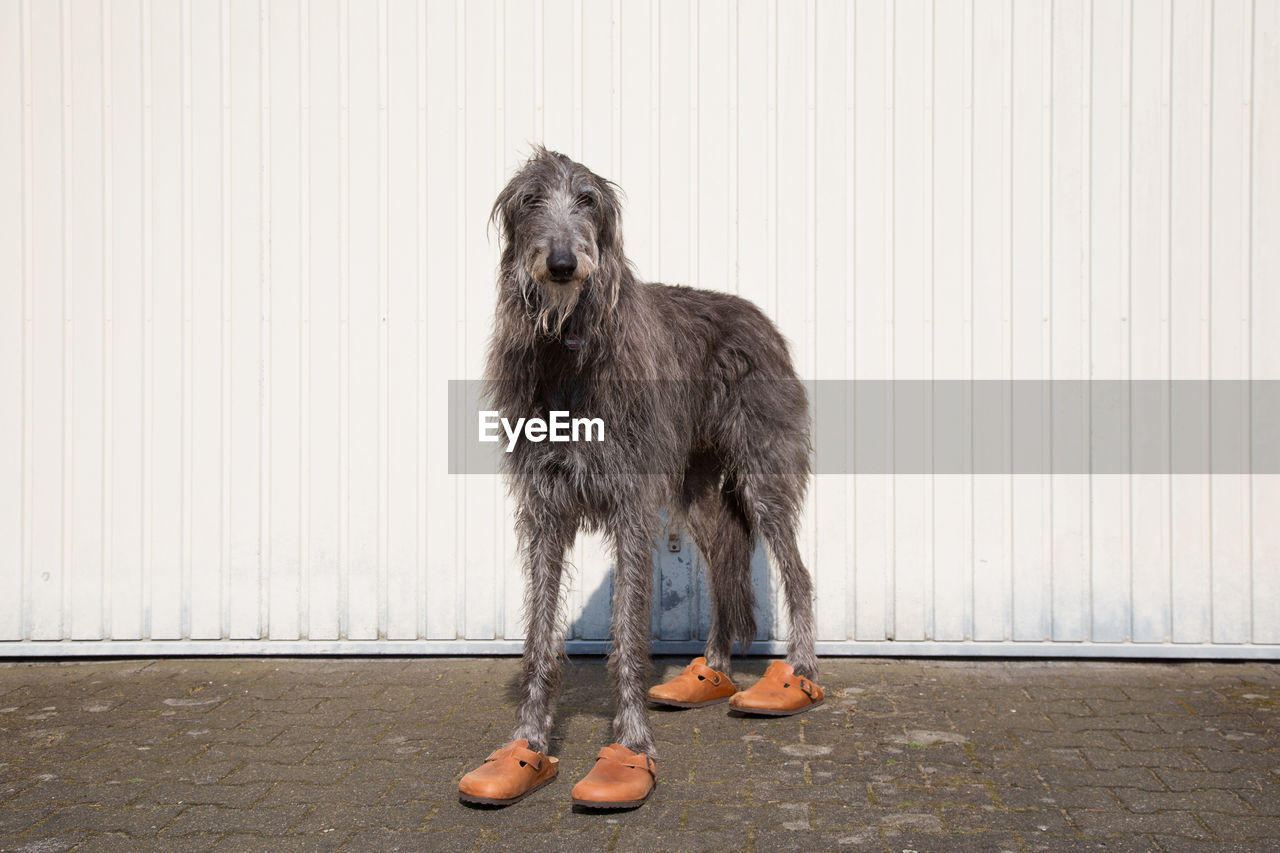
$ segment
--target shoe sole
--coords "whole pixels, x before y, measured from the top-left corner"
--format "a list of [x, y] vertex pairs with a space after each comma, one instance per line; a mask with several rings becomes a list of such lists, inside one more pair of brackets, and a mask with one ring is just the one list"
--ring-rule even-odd
[[657, 788], [657, 783], [656, 781], [644, 798], [638, 800], [626, 802], [608, 802], [584, 800], [571, 797], [572, 805], [590, 809], [617, 809], [636, 808], [647, 802]]
[[731, 710], [738, 711], [745, 714], [763, 716], [790, 716], [806, 712], [824, 704], [825, 698], [794, 710], [772, 709], [753, 708], [736, 705], [731, 705]]
[[657, 698], [652, 696], [648, 697], [648, 701], [655, 704], [670, 707], [685, 709], [689, 709], [705, 707], [724, 703], [729, 701], [733, 694], [729, 694], [731, 695], [706, 701], [693, 703]]
[[459, 792], [459, 800], [463, 802], [482, 805], [505, 806], [515, 804], [553, 781], [557, 777], [558, 772], [530, 788], [516, 797], [502, 799], [498, 798], [490, 798], [471, 795]]

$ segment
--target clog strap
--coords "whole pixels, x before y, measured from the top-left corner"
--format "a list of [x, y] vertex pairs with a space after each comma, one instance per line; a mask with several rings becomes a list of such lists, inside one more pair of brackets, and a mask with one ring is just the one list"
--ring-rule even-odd
[[507, 757], [514, 757], [524, 765], [531, 767], [536, 771], [540, 771], [545, 757], [540, 753], [520, 746], [514, 743], [510, 743], [494, 751], [485, 761], [492, 761]]
[[821, 687], [805, 677], [796, 675], [785, 667], [774, 665], [770, 666], [760, 680], [767, 681], [783, 689], [792, 690], [797, 689], [808, 697], [811, 702], [816, 702], [824, 698], [824, 692]]
[[684, 673], [702, 677], [704, 679], [710, 681], [715, 685], [719, 685], [726, 676], [722, 673], [707, 666], [696, 663], [691, 663], [685, 668]]
[[642, 769], [646, 771], [656, 780], [656, 764], [652, 758], [646, 754], [634, 754], [619, 745], [611, 745], [601, 749], [597, 757], [597, 761], [604, 759], [616, 762], [622, 766], [635, 769]]

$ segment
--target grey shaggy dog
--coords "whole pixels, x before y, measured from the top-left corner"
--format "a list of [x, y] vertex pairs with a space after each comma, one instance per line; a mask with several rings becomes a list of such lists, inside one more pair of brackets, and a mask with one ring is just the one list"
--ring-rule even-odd
[[656, 755], [646, 709], [654, 546], [663, 507], [683, 514], [709, 569], [713, 619], [705, 654], [712, 668], [727, 670], [734, 640], [747, 646], [755, 636], [754, 595], [748, 566], [756, 535], [763, 540], [780, 571], [791, 625], [787, 660], [804, 678], [816, 677], [811, 582], [796, 543], [797, 519], [809, 475], [808, 405], [780, 332], [756, 306], [733, 295], [638, 281], [624, 253], [619, 200], [615, 185], [561, 154], [540, 147], [500, 193], [490, 214], [503, 239], [494, 330], [488, 351], [486, 393], [503, 418], [547, 418], [550, 410], [569, 410], [572, 416], [603, 419], [605, 442], [519, 442], [502, 462], [516, 505], [516, 527], [526, 574], [526, 623], [518, 726], [513, 737], [546, 752], [561, 675], [563, 643], [560, 603], [565, 554], [580, 527], [610, 533], [616, 558], [609, 668], [615, 691], [614, 741], [636, 752]]

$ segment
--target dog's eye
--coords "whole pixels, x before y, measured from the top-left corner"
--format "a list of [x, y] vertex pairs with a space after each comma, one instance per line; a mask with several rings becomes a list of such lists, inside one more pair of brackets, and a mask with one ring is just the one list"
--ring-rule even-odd
[[542, 198], [538, 195], [534, 193], [525, 194], [521, 199], [521, 206], [526, 208], [535, 207], [542, 203]]
[[577, 207], [585, 209], [594, 209], [596, 204], [595, 199], [592, 195], [585, 193], [578, 196], [575, 203]]

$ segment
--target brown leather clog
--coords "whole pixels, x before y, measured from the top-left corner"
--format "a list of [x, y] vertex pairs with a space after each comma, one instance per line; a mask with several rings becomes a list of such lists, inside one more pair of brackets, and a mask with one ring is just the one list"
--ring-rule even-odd
[[760, 680], [749, 688], [733, 695], [729, 700], [731, 708], [745, 713], [772, 716], [785, 716], [804, 712], [823, 703], [825, 694], [822, 688], [809, 679], [795, 675], [793, 668], [783, 661], [772, 661]]
[[706, 657], [697, 657], [678, 675], [669, 681], [652, 687], [648, 692], [649, 699], [658, 704], [680, 708], [695, 708], [725, 702], [737, 689], [727, 675], [706, 666]]
[[574, 805], [590, 808], [631, 808], [640, 806], [649, 798], [656, 786], [656, 764], [652, 758], [644, 754], [634, 752], [616, 743], [601, 749], [593, 769], [572, 788], [571, 799]]
[[481, 766], [463, 776], [459, 783], [459, 799], [466, 802], [490, 805], [510, 805], [552, 781], [558, 772], [558, 759], [530, 749], [527, 740], [521, 739], [510, 742], [492, 753]]

